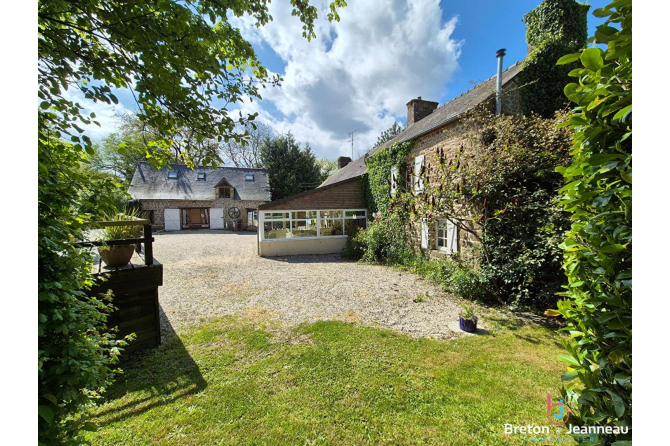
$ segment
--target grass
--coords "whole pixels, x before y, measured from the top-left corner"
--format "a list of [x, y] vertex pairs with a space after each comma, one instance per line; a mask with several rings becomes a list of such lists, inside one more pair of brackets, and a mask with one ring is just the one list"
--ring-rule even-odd
[[320, 322], [285, 332], [231, 317], [198, 325], [163, 345], [123, 364], [125, 373], [109, 391], [107, 401], [91, 411], [91, 420], [101, 426], [97, 432], [88, 434], [92, 444], [156, 444], [203, 445], [232, 444], [276, 445], [359, 444], [390, 445], [410, 444], [441, 445], [499, 445], [528, 443], [524, 435], [504, 435], [504, 423], [546, 425], [546, 393], [557, 394], [564, 368], [555, 358], [561, 352], [560, 335], [542, 327], [499, 324], [491, 336], [478, 336], [449, 341], [411, 338], [394, 332], [340, 322]]

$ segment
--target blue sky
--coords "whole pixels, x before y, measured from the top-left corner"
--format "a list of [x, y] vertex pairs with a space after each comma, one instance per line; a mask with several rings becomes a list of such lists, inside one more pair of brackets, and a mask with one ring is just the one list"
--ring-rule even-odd
[[[248, 113], [259, 112], [258, 120], [271, 126], [278, 133], [292, 132], [300, 143], [309, 143], [318, 157], [332, 159], [342, 155], [352, 155], [347, 133], [356, 129], [355, 156], [360, 156], [372, 146], [381, 132], [396, 122], [406, 123], [406, 102], [419, 96], [443, 104], [495, 74], [497, 49], [506, 48], [505, 67], [523, 59], [527, 51], [523, 16], [539, 4], [540, 0], [495, 1], [489, 0], [447, 1], [429, 0], [349, 0], [347, 7], [341, 10], [340, 23], [330, 23], [323, 17], [316, 22], [317, 38], [308, 43], [301, 35], [301, 25], [282, 1], [269, 4], [274, 21], [258, 29], [249, 17], [230, 20], [241, 29], [243, 36], [253, 43], [261, 60], [270, 71], [280, 74], [284, 79], [280, 87], [264, 90], [263, 101], [245, 102], [234, 108]], [[115, 109], [93, 106], [104, 125], [91, 135], [95, 141], [115, 130], [115, 113], [135, 110], [130, 92], [117, 92], [122, 105]], [[597, 19], [589, 14], [589, 35], [593, 34]], [[606, 0], [588, 2], [593, 9], [607, 5]], [[322, 12], [330, 0], [315, 0]]]

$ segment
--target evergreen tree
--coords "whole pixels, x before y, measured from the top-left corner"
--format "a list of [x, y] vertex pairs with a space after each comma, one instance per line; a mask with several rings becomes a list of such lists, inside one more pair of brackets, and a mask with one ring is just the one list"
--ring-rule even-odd
[[268, 174], [271, 192], [271, 200], [284, 198], [308, 190], [316, 188], [321, 183], [321, 172], [317, 160], [307, 143], [302, 150], [293, 135], [290, 133], [282, 135], [275, 139], [266, 139], [261, 149], [260, 157], [262, 166], [268, 170]]

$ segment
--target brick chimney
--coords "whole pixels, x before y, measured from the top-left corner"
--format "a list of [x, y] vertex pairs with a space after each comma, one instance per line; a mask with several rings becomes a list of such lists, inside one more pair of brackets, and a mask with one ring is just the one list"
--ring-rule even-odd
[[349, 164], [352, 160], [351, 158], [347, 157], [342, 157], [342, 156], [337, 158], [338, 169], [340, 169], [344, 167]]
[[407, 103], [408, 110], [407, 117], [407, 127], [408, 127], [424, 118], [430, 114], [439, 106], [439, 102], [426, 101], [421, 99], [421, 97], [416, 98]]

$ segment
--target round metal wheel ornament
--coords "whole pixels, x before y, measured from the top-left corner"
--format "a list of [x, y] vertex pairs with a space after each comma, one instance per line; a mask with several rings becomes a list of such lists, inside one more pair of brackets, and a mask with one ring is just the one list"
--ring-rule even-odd
[[228, 210], [228, 214], [230, 218], [235, 219], [237, 219], [240, 215], [241, 213], [238, 207], [233, 207]]

